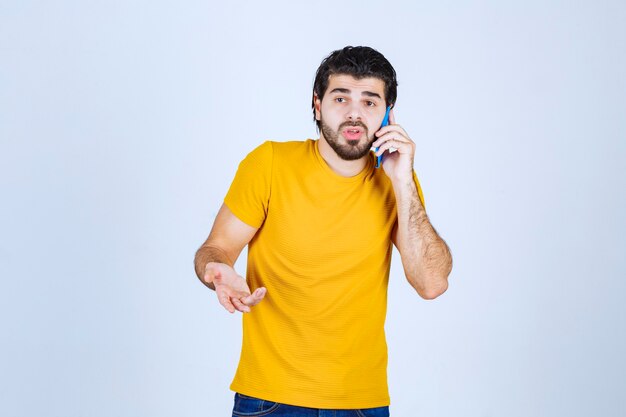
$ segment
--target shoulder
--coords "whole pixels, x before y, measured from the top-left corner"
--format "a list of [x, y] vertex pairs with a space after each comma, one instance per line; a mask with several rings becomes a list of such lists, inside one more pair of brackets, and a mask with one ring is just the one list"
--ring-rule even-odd
[[268, 141], [271, 145], [275, 153], [280, 154], [289, 154], [309, 151], [314, 144], [314, 142], [311, 138], [306, 140], [278, 142], [274, 141]]
[[286, 154], [302, 152], [306, 152], [311, 149], [315, 142], [311, 139], [306, 139], [308, 140], [279, 142], [277, 141], [267, 140], [252, 150], [247, 156], [262, 155], [271, 155], [276, 153], [281, 154]]
[[270, 141], [266, 141], [259, 145], [251, 151], [250, 151], [246, 157], [246, 158], [255, 157], [265, 157], [270, 156], [273, 152], [273, 143], [275, 142]]
[[241, 169], [246, 168], [253, 169], [257, 169], [261, 167], [270, 166], [272, 165], [273, 157], [273, 146], [271, 141], [266, 141], [251, 150], [240, 162], [239, 167]]
[[284, 142], [270, 141], [266, 141], [255, 150], [265, 156], [266, 160], [271, 158], [272, 163], [282, 165], [286, 163], [288, 164], [297, 161], [304, 161], [314, 153], [315, 142], [310, 139], [302, 141], [288, 141]]

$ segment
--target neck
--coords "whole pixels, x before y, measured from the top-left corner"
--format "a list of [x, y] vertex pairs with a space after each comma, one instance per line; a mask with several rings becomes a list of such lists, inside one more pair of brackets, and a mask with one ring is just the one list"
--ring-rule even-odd
[[368, 159], [368, 155], [356, 160], [352, 160], [352, 161], [341, 159], [328, 143], [321, 133], [318, 142], [318, 147], [320, 154], [324, 160], [333, 171], [339, 175], [345, 177], [350, 177], [355, 176], [361, 172], [365, 168]]

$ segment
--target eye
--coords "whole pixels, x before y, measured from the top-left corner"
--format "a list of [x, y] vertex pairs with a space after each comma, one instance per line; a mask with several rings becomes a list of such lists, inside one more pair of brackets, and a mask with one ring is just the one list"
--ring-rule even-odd
[[335, 99], [337, 102], [341, 102], [339, 103], [344, 102], [339, 100], [344, 100], [344, 101], [346, 100], [342, 97], [338, 97]]
[[376, 104], [375, 102], [371, 101], [367, 101], [367, 105], [371, 107], [375, 106]]

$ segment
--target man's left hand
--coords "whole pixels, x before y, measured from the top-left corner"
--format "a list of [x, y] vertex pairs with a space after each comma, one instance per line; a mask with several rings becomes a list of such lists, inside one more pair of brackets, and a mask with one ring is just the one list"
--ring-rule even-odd
[[[373, 146], [379, 148], [375, 156], [383, 155], [382, 163], [385, 174], [393, 181], [408, 181], [413, 179], [413, 166], [415, 151], [415, 144], [401, 126], [395, 123], [395, 117], [392, 109], [389, 115], [389, 125], [381, 128], [374, 134], [378, 139], [374, 141]], [[389, 152], [392, 147], [395, 151]]]

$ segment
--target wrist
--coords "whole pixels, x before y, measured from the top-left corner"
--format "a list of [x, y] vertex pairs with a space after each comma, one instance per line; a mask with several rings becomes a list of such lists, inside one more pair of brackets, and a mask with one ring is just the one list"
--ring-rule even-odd
[[394, 189], [397, 188], [414, 187], [413, 171], [409, 171], [401, 174], [395, 175], [390, 178]]

